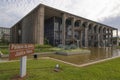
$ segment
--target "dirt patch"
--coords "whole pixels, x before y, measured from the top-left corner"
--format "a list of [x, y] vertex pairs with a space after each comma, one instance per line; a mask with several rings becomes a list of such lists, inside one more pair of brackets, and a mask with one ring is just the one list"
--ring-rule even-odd
[[28, 76], [27, 75], [21, 78], [19, 75], [15, 75], [9, 80], [26, 80], [24, 79]]

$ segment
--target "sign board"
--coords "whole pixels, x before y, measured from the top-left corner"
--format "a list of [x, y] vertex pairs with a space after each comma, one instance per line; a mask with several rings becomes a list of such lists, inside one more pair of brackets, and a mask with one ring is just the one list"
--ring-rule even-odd
[[9, 58], [10, 60], [14, 59], [18, 57], [21, 57], [20, 64], [20, 77], [23, 78], [26, 74], [26, 66], [27, 56], [26, 55], [35, 53], [34, 52], [34, 45], [32, 44], [10, 44], [10, 53]]
[[33, 54], [34, 52], [34, 45], [32, 44], [10, 44], [10, 50], [9, 59], [11, 60], [16, 58], [19, 57], [25, 56], [29, 54]]

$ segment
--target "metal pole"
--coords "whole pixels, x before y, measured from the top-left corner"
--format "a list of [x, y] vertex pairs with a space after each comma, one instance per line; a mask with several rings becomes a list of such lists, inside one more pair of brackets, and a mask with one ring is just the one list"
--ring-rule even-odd
[[26, 77], [26, 61], [27, 63], [26, 59], [27, 61], [27, 56], [23, 56], [22, 58], [21, 56], [20, 65], [20, 76], [22, 79], [25, 75]]

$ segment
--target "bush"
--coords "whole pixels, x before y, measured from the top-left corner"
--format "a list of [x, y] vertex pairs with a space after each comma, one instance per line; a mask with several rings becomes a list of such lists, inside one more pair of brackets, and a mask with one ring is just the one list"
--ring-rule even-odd
[[69, 45], [67, 45], [63, 48], [66, 50], [67, 50], [71, 49]]
[[71, 44], [70, 47], [70, 49], [76, 49], [78, 47], [74, 44]]
[[47, 45], [49, 44], [49, 41], [46, 37], [44, 40], [44, 44]]
[[60, 48], [64, 48], [64, 45], [62, 44], [60, 44], [56, 47]]
[[0, 41], [0, 46], [9, 46], [9, 44], [7, 43], [1, 43]]
[[7, 49], [0, 49], [0, 51], [4, 54], [9, 54], [9, 50]]
[[41, 50], [39, 49], [35, 49], [34, 52], [41, 52]]
[[68, 45], [63, 46], [65, 45], [62, 44], [58, 45], [58, 48], [64, 48], [65, 50], [72, 49], [76, 49], [78, 47], [74, 44]]
[[63, 49], [55, 47], [50, 49], [52, 51], [58, 51]]
[[36, 43], [35, 48], [52, 48], [52, 46], [50, 45], [41, 45], [37, 44]]

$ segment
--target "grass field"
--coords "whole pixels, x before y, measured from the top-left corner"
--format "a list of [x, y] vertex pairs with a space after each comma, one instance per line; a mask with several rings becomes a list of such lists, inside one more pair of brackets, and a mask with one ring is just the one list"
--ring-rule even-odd
[[[35, 47], [35, 51], [34, 49], [35, 53], [48, 52], [54, 52], [58, 51], [69, 52], [76, 52], [80, 51], [85, 52], [83, 51], [87, 52], [86, 51], [88, 52], [90, 50], [85, 49], [73, 49], [65, 50], [62, 48], [54, 47], [50, 45], [40, 45], [36, 44]], [[0, 51], [4, 54], [9, 54], [9, 45], [0, 45]]]
[[[100, 63], [85, 67], [80, 68], [65, 64], [64, 64], [60, 62], [55, 61], [47, 59], [45, 60], [46, 59], [34, 60], [28, 60], [27, 65], [27, 78], [26, 76], [25, 80], [120, 80], [120, 58], [116, 58], [118, 59], [115, 59], [107, 61]], [[19, 69], [20, 63], [18, 62], [9, 62], [5, 63], [0, 63], [0, 80], [11, 80], [12, 77], [16, 75], [19, 75]], [[53, 71], [56, 64], [60, 64], [61, 68], [61, 71], [59, 72], [55, 72]]]
[[4, 54], [8, 54], [9, 52], [9, 45], [8, 44], [0, 43], [0, 52], [2, 52]]

